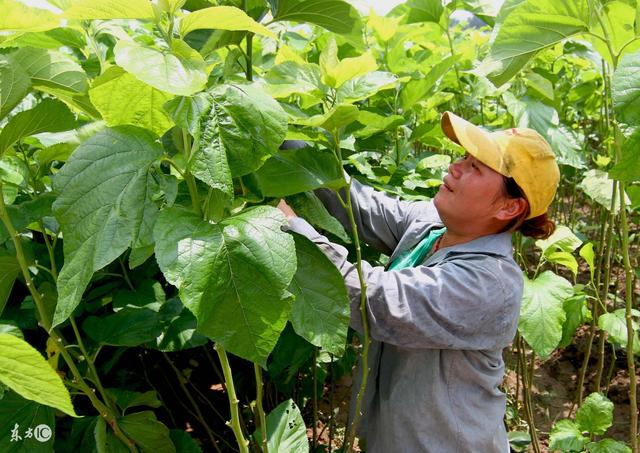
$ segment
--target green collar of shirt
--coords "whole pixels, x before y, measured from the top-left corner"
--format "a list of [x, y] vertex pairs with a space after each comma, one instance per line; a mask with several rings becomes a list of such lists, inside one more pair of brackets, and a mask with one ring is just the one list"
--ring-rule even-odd
[[439, 229], [432, 229], [425, 238], [420, 241], [420, 243], [411, 250], [400, 254], [391, 264], [388, 268], [388, 270], [399, 270], [411, 267], [414, 267], [423, 263], [439, 237], [445, 233], [446, 228], [441, 228]]

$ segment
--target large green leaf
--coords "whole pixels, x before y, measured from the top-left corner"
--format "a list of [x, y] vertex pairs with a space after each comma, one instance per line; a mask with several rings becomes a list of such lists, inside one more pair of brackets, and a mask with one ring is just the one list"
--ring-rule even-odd
[[[278, 405], [273, 411], [268, 414], [266, 419], [267, 425], [268, 450], [271, 452], [289, 452], [304, 453], [309, 451], [309, 443], [306, 436], [306, 430], [303, 418], [297, 406], [293, 400], [290, 399]], [[259, 429], [253, 435], [256, 442], [260, 442], [261, 438], [261, 430]]]
[[358, 77], [348, 80], [341, 85], [336, 94], [336, 102], [341, 103], [353, 103], [368, 98], [381, 91], [395, 88], [398, 84], [398, 78], [391, 73], [382, 71], [373, 71]]
[[7, 386], [23, 397], [60, 410], [71, 416], [76, 416], [69, 393], [60, 377], [40, 353], [25, 341], [13, 335], [5, 333], [0, 333], [0, 382]]
[[122, 126], [100, 131], [78, 147], [54, 179], [54, 188], [60, 194], [52, 207], [63, 231], [65, 262], [58, 279], [58, 302], [54, 319], [54, 326], [66, 320], [78, 304], [93, 273], [108, 264], [125, 251], [139, 234], [146, 206], [151, 203], [149, 187], [152, 179], [150, 167], [163, 153], [152, 132], [130, 126]]
[[[52, 453], [55, 437], [55, 412], [52, 408], [24, 398], [12, 391], [8, 391], [0, 400], [0, 448], [3, 453]], [[12, 441], [14, 433], [20, 436], [19, 440]], [[31, 428], [31, 438], [27, 436]], [[41, 440], [35, 439], [37, 433]], [[46, 441], [47, 434], [51, 437]], [[40, 426], [40, 431], [36, 431]]]
[[340, 0], [269, 0], [274, 21], [284, 21], [305, 22], [318, 25], [336, 33], [344, 34], [349, 33], [361, 24], [358, 12], [347, 2]]
[[98, 2], [91, 0], [75, 0], [71, 3], [71, 7], [64, 12], [64, 16], [69, 19], [87, 20], [92, 19], [154, 19], [154, 14], [151, 2], [144, 0], [106, 0]]
[[620, 120], [635, 126], [640, 125], [640, 51], [623, 55], [613, 75], [612, 86], [612, 95], [614, 103], [614, 108]]
[[56, 132], [69, 130], [76, 127], [76, 121], [72, 113], [64, 103], [54, 99], [45, 99], [32, 109], [21, 112], [12, 117], [8, 124], [4, 127], [0, 133], [0, 155], [17, 141], [28, 136], [43, 132]]
[[60, 89], [74, 93], [86, 93], [88, 86], [88, 79], [86, 74], [80, 65], [68, 55], [55, 50], [25, 47], [20, 49], [11, 55], [19, 65], [21, 65], [31, 78], [31, 82], [35, 88], [52, 89]]
[[144, 393], [126, 390], [119, 388], [109, 388], [107, 390], [109, 394], [114, 400], [118, 406], [123, 412], [132, 407], [145, 406], [156, 408], [160, 407], [163, 403], [158, 399], [158, 395], [157, 391], [148, 391]]
[[591, 314], [587, 306], [585, 294], [578, 294], [563, 300], [563, 309], [566, 314], [566, 319], [563, 325], [562, 334], [562, 338], [559, 344], [559, 348], [563, 348], [571, 344], [574, 334], [578, 328], [591, 318]]
[[164, 327], [162, 332], [156, 339], [156, 348], [162, 351], [177, 351], [192, 348], [206, 344], [209, 340], [200, 333], [196, 331], [197, 325], [197, 321], [193, 313], [183, 306], [179, 298], [173, 298], [166, 303], [169, 305], [177, 305], [183, 309], [175, 316], [168, 320]]
[[9, 55], [0, 55], [0, 120], [18, 104], [27, 93], [31, 84], [29, 76], [19, 63], [15, 62]]
[[498, 86], [503, 84], [516, 74], [531, 58], [538, 51], [571, 36], [588, 30], [590, 19], [589, 5], [587, 0], [579, 0], [568, 2], [559, 2], [551, 0], [528, 0], [518, 4], [511, 9], [502, 22], [487, 59], [483, 63], [481, 73], [490, 79]]
[[255, 174], [263, 195], [269, 197], [282, 197], [323, 187], [338, 189], [345, 185], [342, 167], [333, 154], [326, 151], [321, 151], [312, 147], [307, 147], [302, 149], [286, 150], [281, 150], [267, 161]]
[[[50, 192], [42, 194], [34, 199], [23, 202], [15, 205], [7, 206], [7, 211], [16, 231], [20, 232], [33, 222], [51, 214], [51, 206], [54, 200], [54, 195]], [[10, 237], [4, 226], [0, 221], [0, 243], [4, 242], [10, 238]]]
[[276, 343], [290, 313], [289, 295], [286, 289], [292, 280], [296, 267], [294, 240], [279, 228], [286, 223], [283, 215], [274, 208], [263, 206], [246, 210], [217, 224], [211, 224], [191, 212], [176, 208], [165, 209], [161, 213], [155, 228], [156, 258], [167, 280], [179, 288], [181, 300], [198, 318], [198, 330], [224, 346], [228, 351], [246, 359], [265, 365], [266, 359]]
[[203, 136], [200, 140], [199, 146], [192, 156], [191, 167], [195, 176], [214, 187], [230, 191], [230, 180], [226, 168], [227, 164], [233, 178], [256, 171], [267, 158], [276, 152], [285, 137], [287, 128], [287, 115], [276, 101], [254, 85], [220, 85], [211, 92], [211, 107], [201, 119], [200, 129]]
[[176, 451], [180, 453], [202, 453], [202, 450], [199, 445], [188, 433], [181, 429], [171, 429], [170, 432], [170, 437], [176, 448]]
[[94, 81], [89, 93], [91, 101], [101, 114], [108, 126], [115, 126], [129, 124], [149, 129], [161, 137], [174, 123], [162, 106], [175, 96], [157, 89], [137, 79], [131, 74], [116, 66], [112, 66]]
[[612, 425], [613, 419], [613, 412], [614, 404], [601, 393], [591, 393], [584, 401], [576, 413], [576, 422], [581, 431], [586, 431], [593, 435], [599, 435], [604, 434], [607, 429]]
[[180, 22], [180, 32], [183, 37], [194, 30], [205, 29], [234, 30], [243, 30], [274, 38], [278, 37], [274, 33], [254, 20], [243, 11], [235, 7], [229, 6], [218, 6], [203, 9], [192, 12], [183, 17]]
[[558, 422], [552, 428], [549, 441], [550, 441], [549, 448], [553, 451], [557, 451], [557, 450], [569, 452], [576, 451], [582, 451], [586, 442], [589, 440], [588, 437], [584, 436], [579, 428], [574, 421], [565, 419]]
[[0, 251], [0, 316], [1, 316], [13, 286], [15, 279], [20, 275], [21, 271], [18, 261], [14, 255], [8, 255]]
[[546, 357], [556, 348], [562, 338], [562, 327], [566, 317], [562, 304], [563, 300], [573, 295], [573, 289], [570, 282], [550, 271], [546, 271], [533, 280], [529, 280], [525, 275], [524, 291], [518, 329], [527, 342], [540, 357]]
[[162, 50], [142, 45], [135, 42], [122, 40], [117, 43], [114, 49], [115, 58], [118, 65], [134, 75], [138, 79], [162, 91], [178, 95], [190, 95], [203, 89], [207, 80], [207, 72], [205, 63], [201, 55], [195, 50], [190, 47], [183, 41], [175, 39], [172, 43], [172, 50]]
[[162, 423], [157, 420], [155, 414], [150, 411], [145, 411], [126, 415], [118, 419], [118, 424], [124, 433], [140, 447], [143, 452], [164, 453], [175, 453], [176, 449], [170, 437], [168, 428]]
[[78, 30], [68, 27], [57, 28], [40, 32], [16, 33], [6, 37], [6, 39], [0, 43], [0, 47], [33, 47], [49, 49], [58, 49], [62, 46], [73, 47], [79, 49], [83, 49], [86, 45], [84, 35]]
[[289, 290], [295, 297], [292, 307], [291, 321], [296, 333], [311, 343], [339, 357], [343, 355], [346, 342], [350, 313], [349, 299], [343, 277], [335, 266], [313, 242], [300, 235], [294, 234], [298, 267]]
[[546, 239], [541, 239], [536, 241], [534, 244], [542, 250], [543, 254], [547, 255], [556, 251], [573, 252], [582, 244], [582, 240], [577, 237], [572, 231], [571, 229], [563, 225], [558, 225], [554, 232]]
[[324, 114], [320, 114], [307, 118], [301, 119], [297, 119], [294, 121], [298, 124], [314, 127], [319, 127], [331, 132], [336, 131], [345, 127], [359, 118], [359, 110], [355, 105], [347, 104], [338, 104]]
[[266, 87], [267, 91], [273, 96], [277, 98], [286, 98], [293, 94], [308, 94], [320, 97], [323, 95], [323, 90], [326, 90], [320, 80], [320, 69], [317, 64], [309, 63], [301, 63], [293, 61], [286, 61], [272, 67], [267, 74], [265, 79], [268, 83]]
[[0, 15], [0, 30], [5, 31], [42, 31], [51, 29], [59, 26], [61, 17], [45, 7], [40, 7], [14, 0], [0, 0], [0, 11], [3, 11]]
[[640, 180], [640, 165], [637, 164], [640, 162], [640, 128], [638, 128], [633, 135], [624, 141], [622, 148], [622, 155], [620, 160], [609, 172], [609, 176], [613, 179], [620, 180], [628, 182]]
[[113, 314], [101, 317], [90, 316], [83, 322], [83, 328], [87, 335], [97, 343], [116, 346], [127, 346], [131, 347], [140, 345], [147, 342], [153, 341], [163, 332], [163, 316], [156, 311], [148, 307], [135, 308], [131, 307], [126, 307]]
[[186, 130], [198, 140], [200, 136], [201, 117], [210, 109], [211, 103], [210, 96], [206, 93], [199, 93], [193, 96], [179, 96], [167, 102], [163, 107], [168, 113], [177, 126]]

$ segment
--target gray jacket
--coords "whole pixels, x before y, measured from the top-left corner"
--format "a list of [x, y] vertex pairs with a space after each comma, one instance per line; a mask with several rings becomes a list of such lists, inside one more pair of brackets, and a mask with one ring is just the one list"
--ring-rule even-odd
[[[467, 243], [441, 249], [429, 257], [420, 266], [392, 271], [363, 262], [363, 270], [367, 285], [367, 302], [370, 333], [373, 341], [370, 352], [370, 372], [359, 434], [366, 439], [367, 453], [412, 452], [456, 453], [461, 452], [509, 452], [504, 424], [505, 396], [499, 389], [504, 373], [502, 351], [515, 336], [523, 285], [522, 272], [513, 260], [510, 233], [483, 236]], [[434, 227], [443, 227], [432, 203], [401, 201], [353, 181], [351, 192], [360, 239], [394, 258], [400, 253], [413, 247]], [[362, 331], [359, 303], [360, 286], [355, 265], [347, 261], [347, 249], [332, 243], [301, 218], [290, 220], [291, 229], [306, 236], [317, 244], [339, 269], [344, 277], [352, 303], [351, 324], [355, 330]], [[346, 214], [330, 191], [322, 190], [317, 192], [325, 205], [349, 229]]]

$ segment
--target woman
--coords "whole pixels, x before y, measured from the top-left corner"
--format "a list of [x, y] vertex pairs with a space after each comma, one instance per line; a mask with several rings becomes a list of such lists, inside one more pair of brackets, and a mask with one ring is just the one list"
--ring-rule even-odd
[[[366, 440], [368, 453], [411, 452], [509, 452], [509, 447], [504, 424], [505, 396], [499, 389], [504, 373], [502, 351], [512, 340], [516, 331], [523, 286], [522, 274], [512, 257], [511, 233], [517, 230], [535, 238], [549, 237], [555, 226], [545, 215], [557, 188], [559, 172], [552, 149], [539, 134], [530, 129], [513, 129], [490, 133], [447, 111], [443, 116], [441, 124], [446, 135], [467, 150], [465, 157], [453, 163], [432, 203], [400, 201], [353, 181], [351, 190], [356, 220], [361, 239], [391, 256], [387, 269], [362, 263], [367, 285], [367, 308], [372, 344], [370, 352], [371, 372], [363, 405], [363, 415], [359, 435]], [[347, 249], [327, 240], [282, 202], [279, 206], [289, 219], [290, 228], [314, 241], [342, 272], [352, 300], [351, 326], [362, 331], [358, 306], [360, 287], [355, 265], [347, 261]], [[346, 214], [330, 191], [319, 191], [319, 195], [332, 214], [347, 225]]]

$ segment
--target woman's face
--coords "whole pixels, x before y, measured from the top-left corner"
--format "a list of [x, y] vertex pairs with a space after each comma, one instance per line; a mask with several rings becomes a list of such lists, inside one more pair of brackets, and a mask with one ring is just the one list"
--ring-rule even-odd
[[502, 202], [507, 200], [504, 185], [503, 176], [467, 153], [464, 157], [450, 164], [448, 174], [444, 177], [444, 181], [434, 199], [434, 203], [444, 224], [450, 229], [457, 229], [475, 233], [477, 229], [483, 233], [485, 228], [492, 227], [499, 221], [496, 217], [503, 206]]

